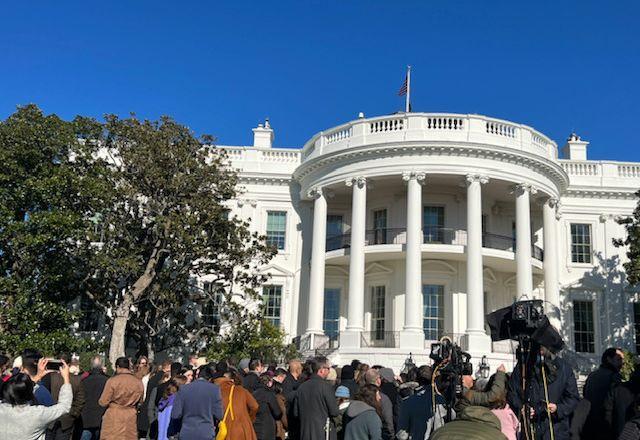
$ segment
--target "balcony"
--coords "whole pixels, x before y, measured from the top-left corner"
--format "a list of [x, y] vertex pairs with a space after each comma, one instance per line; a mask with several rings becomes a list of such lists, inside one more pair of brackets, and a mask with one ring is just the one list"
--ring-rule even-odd
[[[466, 230], [455, 229], [436, 227], [428, 227], [423, 230], [423, 239], [422, 244], [431, 245], [441, 245], [466, 246], [467, 242], [467, 235]], [[385, 228], [367, 230], [365, 234], [365, 246], [386, 245], [402, 245], [406, 244], [406, 228]], [[484, 233], [482, 238], [483, 244], [483, 248], [492, 249], [514, 253], [516, 245], [516, 238], [489, 233]], [[350, 232], [345, 234], [333, 236], [326, 239], [326, 252], [350, 248]], [[543, 261], [544, 255], [543, 249], [535, 245], [532, 245], [532, 257], [539, 261]]]

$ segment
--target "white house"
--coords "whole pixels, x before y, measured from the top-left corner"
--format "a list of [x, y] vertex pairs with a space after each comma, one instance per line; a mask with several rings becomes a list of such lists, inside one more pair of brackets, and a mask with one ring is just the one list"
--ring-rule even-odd
[[418, 362], [426, 361], [430, 343], [448, 334], [477, 358], [486, 353], [492, 363], [513, 361], [513, 345], [507, 342], [492, 343], [485, 330], [485, 314], [513, 303], [516, 298], [544, 298], [547, 311], [577, 360], [595, 360], [608, 345], [620, 345], [635, 352], [640, 328], [640, 305], [638, 294], [623, 281], [624, 249], [614, 247], [611, 239], [624, 237], [624, 230], [615, 219], [631, 214], [636, 204], [634, 192], [640, 188], [640, 164], [587, 160], [587, 143], [573, 133], [559, 155], [557, 143], [529, 126], [479, 115], [415, 113], [399, 113], [388, 116], [358, 119], [317, 133], [301, 149], [273, 148], [274, 132], [267, 122], [254, 129], [254, 146], [225, 146], [232, 167], [239, 171], [244, 192], [231, 210], [278, 247], [279, 253], [264, 270], [272, 276], [262, 290], [268, 316], [301, 344], [303, 351], [320, 350], [338, 364], [354, 359], [400, 368], [410, 352]]

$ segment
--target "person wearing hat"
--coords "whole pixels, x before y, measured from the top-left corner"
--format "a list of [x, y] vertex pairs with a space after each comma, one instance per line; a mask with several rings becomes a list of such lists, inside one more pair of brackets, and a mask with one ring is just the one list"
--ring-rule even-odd
[[340, 384], [348, 388], [351, 396], [355, 396], [358, 391], [359, 387], [357, 383], [355, 382], [354, 377], [354, 370], [353, 366], [349, 365], [344, 365], [341, 371], [341, 377]]
[[344, 427], [342, 421], [344, 415], [350, 404], [350, 396], [351, 396], [349, 388], [343, 385], [337, 387], [335, 392], [335, 396], [337, 400], [339, 412], [338, 416], [334, 418], [334, 422], [336, 427], [337, 436], [338, 440], [343, 440], [344, 436]]

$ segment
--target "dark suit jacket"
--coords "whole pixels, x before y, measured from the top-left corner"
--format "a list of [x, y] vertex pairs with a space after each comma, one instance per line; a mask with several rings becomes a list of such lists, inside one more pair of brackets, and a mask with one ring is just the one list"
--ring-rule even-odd
[[82, 416], [83, 428], [98, 428], [101, 426], [102, 418], [106, 409], [98, 404], [98, 401], [103, 391], [108, 378], [102, 371], [101, 369], [93, 369], [90, 373], [82, 382], [82, 386], [84, 390], [85, 398], [85, 405], [82, 411]]
[[[294, 416], [299, 420], [300, 430], [300, 440], [326, 440], [326, 435], [325, 427], [328, 418], [332, 419], [338, 416], [339, 412], [332, 385], [317, 375], [312, 375], [310, 379], [300, 385], [296, 393], [294, 404]], [[330, 421], [330, 439], [334, 440], [337, 439], [335, 427]]]
[[[62, 429], [66, 431], [72, 428], [76, 419], [80, 418], [82, 414], [82, 410], [85, 404], [85, 393], [82, 385], [80, 376], [71, 375], [70, 379], [73, 395], [72, 405], [68, 414], [61, 416], [58, 420]], [[62, 376], [58, 373], [53, 373], [50, 375], [51, 383], [51, 394], [55, 402], [58, 402], [59, 393], [63, 383]]]
[[253, 425], [258, 440], [273, 440], [276, 436], [276, 420], [280, 420], [283, 414], [278, 404], [275, 393], [263, 385], [261, 385], [253, 391], [253, 395], [259, 405], [259, 407], [257, 415]]

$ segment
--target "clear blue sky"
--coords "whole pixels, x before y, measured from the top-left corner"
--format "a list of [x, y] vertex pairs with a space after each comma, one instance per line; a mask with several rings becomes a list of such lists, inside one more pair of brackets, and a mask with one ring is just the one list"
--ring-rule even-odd
[[532, 125], [562, 144], [573, 129], [590, 143], [589, 158], [640, 161], [639, 129], [640, 125], [640, 2], [635, 0], [599, 1], [434, 1], [430, 0], [306, 1], [153, 1], [147, 0], [96, 2], [64, 1], [5, 1], [0, 14], [0, 118], [5, 118], [19, 104], [35, 102], [46, 111], [69, 118], [76, 114], [100, 116], [107, 112], [125, 115], [132, 111], [151, 119], [167, 113], [197, 132], [215, 134], [221, 144], [251, 144], [251, 128], [267, 115], [272, 119], [278, 146], [300, 146], [316, 132], [355, 118], [360, 110], [368, 116], [390, 113], [404, 107], [397, 95], [407, 63], [413, 66], [413, 110], [486, 114]]

